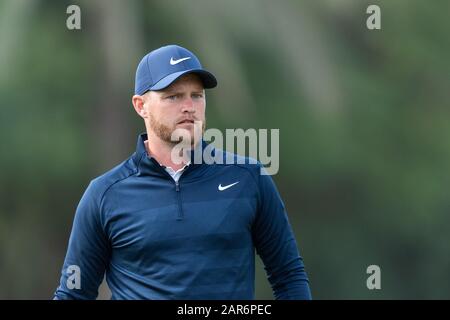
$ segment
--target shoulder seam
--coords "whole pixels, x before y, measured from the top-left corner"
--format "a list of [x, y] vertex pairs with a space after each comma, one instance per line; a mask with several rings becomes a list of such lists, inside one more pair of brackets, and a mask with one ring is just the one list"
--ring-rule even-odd
[[[105, 195], [110, 188], [117, 183], [118, 183], [124, 180], [137, 173], [138, 171], [138, 165], [135, 169], [131, 169], [132, 171], [126, 176], [122, 178], [116, 180], [109, 185], [103, 192], [100, 198], [100, 205], [103, 200]], [[138, 161], [140, 162], [140, 160]]]

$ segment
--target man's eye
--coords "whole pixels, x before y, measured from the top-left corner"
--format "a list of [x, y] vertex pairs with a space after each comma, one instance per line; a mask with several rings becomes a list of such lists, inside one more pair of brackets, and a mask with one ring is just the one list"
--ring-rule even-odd
[[203, 94], [193, 94], [193, 96], [192, 94], [193, 98], [203, 98]]
[[172, 96], [167, 96], [166, 99], [173, 100], [175, 100], [177, 97], [177, 95], [170, 95]]

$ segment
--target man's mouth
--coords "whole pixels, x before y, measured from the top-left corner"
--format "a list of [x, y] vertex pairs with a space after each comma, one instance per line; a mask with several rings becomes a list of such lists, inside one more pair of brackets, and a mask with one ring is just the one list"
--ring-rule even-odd
[[183, 120], [177, 123], [180, 124], [194, 124], [194, 120], [186, 119], [184, 120]]

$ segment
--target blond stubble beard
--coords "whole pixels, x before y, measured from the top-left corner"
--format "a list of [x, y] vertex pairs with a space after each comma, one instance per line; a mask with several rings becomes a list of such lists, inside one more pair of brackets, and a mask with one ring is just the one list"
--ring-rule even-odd
[[[149, 113], [149, 118], [150, 126], [152, 130], [155, 134], [158, 137], [163, 141], [174, 145], [180, 142], [181, 138], [179, 141], [173, 141], [171, 137], [172, 137], [172, 133], [178, 128], [174, 127], [170, 127], [156, 120], [152, 113]], [[202, 123], [202, 136], [203, 136], [206, 126], [206, 118]], [[191, 145], [193, 145], [199, 141], [194, 141], [193, 133], [191, 130]]]

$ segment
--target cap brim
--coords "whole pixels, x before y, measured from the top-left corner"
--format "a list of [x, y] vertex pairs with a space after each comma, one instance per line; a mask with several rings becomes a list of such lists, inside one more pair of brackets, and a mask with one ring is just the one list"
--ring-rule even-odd
[[170, 85], [179, 78], [185, 74], [194, 73], [198, 75], [203, 83], [204, 88], [208, 89], [213, 88], [217, 86], [217, 81], [214, 75], [206, 70], [200, 69], [191, 69], [189, 70], [185, 70], [178, 72], [173, 73], [163, 78], [150, 88], [149, 90], [155, 91], [164, 89]]

